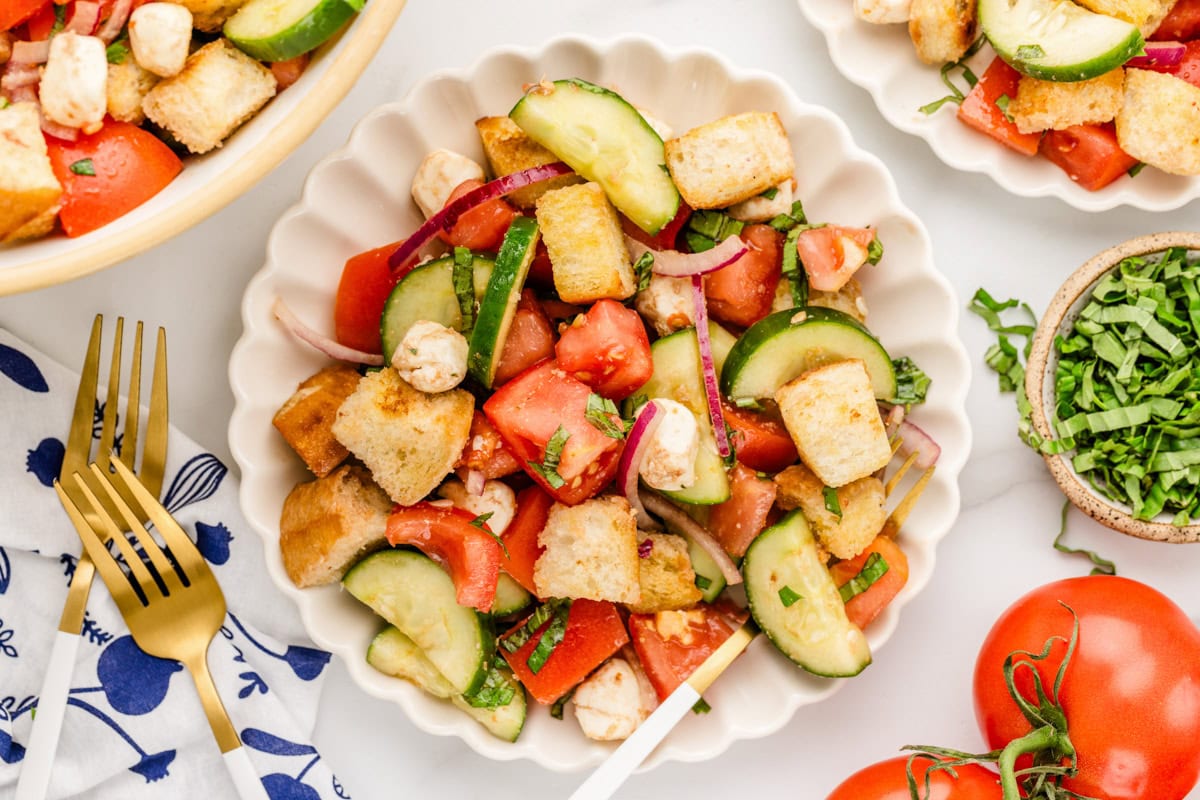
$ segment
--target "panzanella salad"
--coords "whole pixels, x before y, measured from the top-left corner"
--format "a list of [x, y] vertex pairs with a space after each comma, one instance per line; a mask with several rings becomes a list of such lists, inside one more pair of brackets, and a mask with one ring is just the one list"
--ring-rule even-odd
[[[1096, 191], [1149, 165], [1173, 175], [1200, 176], [1200, 0], [886, 0], [853, 0], [856, 16], [871, 23], [907, 23], [919, 59], [931, 65], [940, 65], [951, 94], [920, 109], [928, 114], [951, 102], [958, 104], [957, 119], [1023, 155], [1047, 157], [1086, 190]], [[987, 42], [996, 55], [979, 78], [966, 63]], [[959, 75], [967, 85], [966, 93], [953, 82]]]
[[363, 6], [362, 0], [5, 0], [0, 3], [0, 243], [43, 236], [59, 226], [68, 237], [82, 236], [122, 216], [160, 192], [184, 168], [179, 154], [203, 154], [217, 147], [276, 94], [295, 82], [308, 64], [308, 53], [330, 37]]
[[365, 656], [374, 667], [453, 703], [504, 740], [520, 735], [528, 696], [560, 718], [569, 699], [584, 734], [597, 740], [623, 739], [746, 619], [746, 607], [780, 652], [806, 670], [825, 676], [854, 676], [872, 661], [863, 630], [904, 586], [908, 567], [884, 503], [891, 488], [880, 479], [892, 459], [930, 471], [940, 449], [904, 415], [924, 398], [930, 379], [910, 360], [888, 352], [867, 327], [867, 306], [856, 274], [885, 258], [876, 230], [809, 220], [795, 191], [793, 153], [777, 114], [754, 111], [717, 119], [678, 135], [616, 94], [578, 79], [532, 85], [509, 114], [476, 122], [487, 166], [447, 149], [429, 153], [413, 177], [412, 197], [427, 219], [408, 238], [355, 256], [346, 263], [333, 306], [334, 338], [301, 323], [280, 299], [275, 312], [290, 332], [338, 361], [306, 380], [275, 416], [274, 424], [316, 477], [293, 488], [282, 509], [280, 545], [287, 572], [300, 588], [337, 582], [379, 615], [381, 629]]

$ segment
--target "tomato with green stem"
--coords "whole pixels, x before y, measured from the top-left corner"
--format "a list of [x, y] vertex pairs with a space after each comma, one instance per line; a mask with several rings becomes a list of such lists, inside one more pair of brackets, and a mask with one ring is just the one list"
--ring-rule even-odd
[[[826, 800], [912, 800], [913, 796], [909, 781], [911, 764], [911, 777], [917, 790], [919, 800], [999, 800], [1002, 796], [997, 773], [977, 764], [958, 765], [951, 768], [933, 768], [934, 759], [920, 754], [900, 756], [873, 764], [857, 772], [836, 787]], [[928, 774], [929, 792], [925, 792], [925, 782]]]

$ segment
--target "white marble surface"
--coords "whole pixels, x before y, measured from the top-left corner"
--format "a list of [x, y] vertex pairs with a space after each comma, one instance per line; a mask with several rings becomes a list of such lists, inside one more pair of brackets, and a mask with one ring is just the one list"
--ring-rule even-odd
[[[239, 302], [245, 284], [261, 264], [265, 239], [274, 219], [294, 201], [310, 166], [343, 142], [355, 120], [379, 103], [400, 97], [419, 78], [441, 68], [466, 66], [482, 51], [499, 43], [538, 44], [561, 32], [607, 37], [635, 31], [677, 44], [715, 48], [737, 64], [778, 73], [803, 99], [830, 107], [848, 122], [858, 142], [890, 165], [904, 200], [927, 222], [939, 264], [965, 302], [981, 284], [998, 297], [1019, 296], [1040, 310], [1069, 271], [1099, 249], [1134, 235], [1196, 226], [1195, 208], [1160, 214], [1121, 210], [1087, 216], [1056, 201], [1012, 198], [983, 176], [953, 173], [921, 141], [887, 127], [867, 94], [840, 77], [827, 60], [823, 42], [790, 0], [411, 0], [397, 26], [361, 80], [312, 138], [246, 196], [189, 232], [122, 265], [65, 286], [0, 300], [0, 323], [67, 364], [78, 363], [92, 313], [120, 314], [167, 326], [171, 336], [173, 421], [231, 465], [225, 427], [233, 403], [225, 373], [229, 353], [240, 332]], [[825, 704], [801, 710], [788, 726], [766, 739], [740, 742], [719, 758], [704, 764], [671, 764], [631, 779], [620, 798], [680, 797], [687, 790], [734, 797], [750, 788], [786, 791], [789, 798], [819, 800], [846, 775], [910, 742], [981, 748], [972, 712], [970, 678], [976, 650], [994, 617], [1024, 591], [1051, 579], [1087, 573], [1088, 563], [1052, 551], [1062, 499], [1040, 460], [1016, 441], [1013, 398], [1000, 396], [980, 357], [992, 336], [978, 319], [965, 314], [960, 327], [976, 371], [967, 409], [975, 425], [975, 452], [962, 480], [964, 504], [959, 522], [939, 548], [938, 570], [924, 593], [908, 606], [898, 629], [873, 666]], [[355, 800], [401, 797], [490, 798], [564, 797], [580, 779], [520, 763], [491, 763], [456, 741], [423, 735], [394, 708], [365, 696], [335, 666], [322, 706], [316, 742]], [[1115, 559], [1122, 574], [1154, 584], [1200, 618], [1200, 548], [1145, 543], [1118, 536], [1073, 513], [1069, 540]]]

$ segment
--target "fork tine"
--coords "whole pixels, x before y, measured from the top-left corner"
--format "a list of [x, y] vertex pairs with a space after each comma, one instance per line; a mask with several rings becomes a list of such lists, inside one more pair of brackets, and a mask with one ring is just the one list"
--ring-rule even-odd
[[[161, 593], [148, 568], [117, 524], [115, 520], [89, 486], [82, 473], [75, 473], [74, 478], [78, 487], [99, 518], [105, 536], [115, 541], [131, 572], [133, 577], [148, 597], [151, 587], [160, 594]], [[97, 557], [89, 550], [94, 561]], [[101, 532], [97, 531], [95, 535], [99, 536]]]
[[111, 453], [115, 441], [119, 391], [121, 356], [123, 337], [123, 317], [118, 317], [116, 323], [104, 413], [97, 461], [107, 470]]
[[141, 604], [132, 589], [125, 574], [86, 520], [83, 513], [70, 498], [59, 481], [55, 480], [54, 487], [64, 508], [74, 524], [86, 551], [107, 586], [120, 611], [124, 615], [136, 610]]
[[[169, 591], [183, 588], [182, 577], [177, 571], [175, 565], [169, 561], [153, 537], [141, 523], [139, 517], [124, 499], [110, 480], [94, 462], [90, 467], [91, 471], [118, 510], [136, 541], [147, 555]], [[123, 459], [116, 462], [124, 466]]]
[[[138, 481], [156, 498], [160, 495], [164, 476], [169, 424], [166, 337], [165, 330], [159, 327], [157, 335], [154, 369], [141, 467], [138, 473]], [[143, 507], [148, 513], [150, 508], [143, 503]], [[131, 467], [133, 462], [127, 462]]]
[[146, 513], [168, 546], [183, 572], [191, 581], [198, 577], [198, 571], [209, 571], [207, 564], [195, 545], [171, 515], [153, 495], [137, 479], [122, 463], [116, 462], [116, 475]]
[[135, 467], [139, 430], [140, 402], [140, 384], [142, 368], [142, 346], [143, 324], [139, 319], [136, 326], [130, 370], [130, 378], [127, 393], [120, 460], [132, 469]]
[[936, 465], [931, 465], [918, 479], [893, 510], [885, 522], [884, 530], [891, 539], [895, 537], [930, 481], [936, 469]]
[[86, 466], [92, 437], [94, 418], [93, 414], [98, 380], [103, 315], [97, 314], [94, 320], [76, 397], [68, 439], [59, 478], [65, 478], [74, 472]]

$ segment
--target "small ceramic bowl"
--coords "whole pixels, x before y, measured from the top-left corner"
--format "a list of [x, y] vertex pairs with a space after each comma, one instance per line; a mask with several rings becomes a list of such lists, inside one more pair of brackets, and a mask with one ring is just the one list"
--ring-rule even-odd
[[[1126, 258], [1153, 255], [1179, 246], [1200, 252], [1200, 232], [1166, 232], [1136, 238], [1103, 251], [1078, 268], [1060, 287], [1043, 316], [1034, 335], [1025, 378], [1025, 390], [1030, 401], [1034, 429], [1042, 436], [1051, 436], [1050, 420], [1054, 407], [1054, 386], [1058, 355], [1053, 346], [1056, 335], [1068, 333], [1100, 280]], [[1042, 455], [1054, 478], [1068, 498], [1075, 506], [1105, 526], [1129, 535], [1149, 540], [1179, 543], [1200, 541], [1200, 524], [1173, 526], [1167, 513], [1149, 521], [1134, 519], [1128, 506], [1114, 501], [1100, 494], [1072, 468], [1071, 452], [1059, 455]]]

